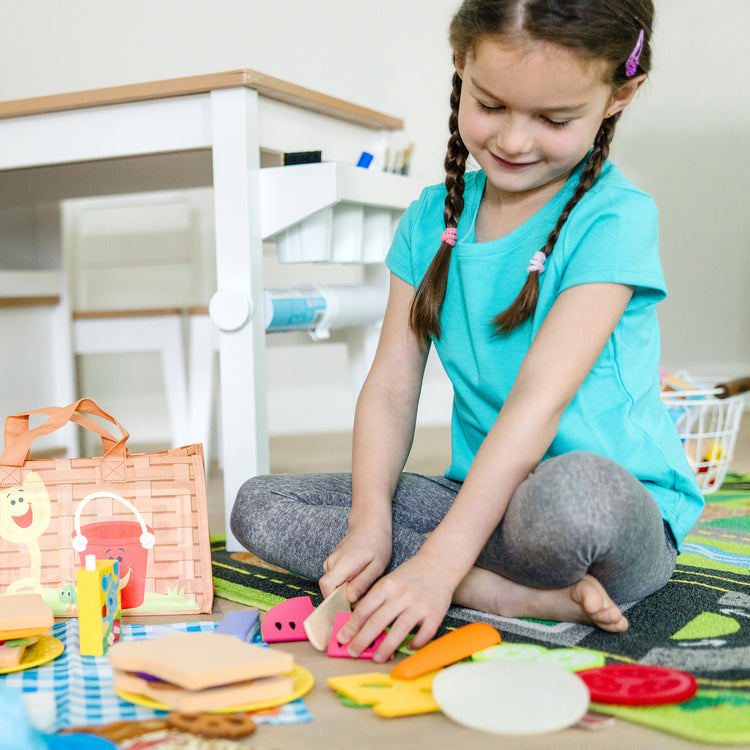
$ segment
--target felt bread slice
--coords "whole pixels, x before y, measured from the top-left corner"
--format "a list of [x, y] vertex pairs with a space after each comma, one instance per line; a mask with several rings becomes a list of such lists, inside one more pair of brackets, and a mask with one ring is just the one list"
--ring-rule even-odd
[[12, 668], [18, 666], [21, 662], [24, 653], [27, 647], [33, 645], [39, 641], [39, 636], [32, 636], [34, 637], [9, 640], [0, 643], [0, 669]]
[[34, 593], [0, 595], [0, 641], [8, 640], [47, 633], [54, 623], [54, 616], [51, 610], [46, 604], [41, 595]]
[[137, 675], [113, 669], [113, 686], [119, 690], [147, 697], [173, 709], [185, 713], [197, 713], [205, 711], [213, 711], [281, 698], [292, 694], [294, 688], [292, 677], [267, 677], [201, 690], [186, 690], [174, 684], [147, 680]]
[[290, 673], [294, 667], [293, 656], [280, 650], [244, 643], [231, 635], [197, 632], [193, 633], [177, 633], [148, 641], [120, 641], [109, 649], [109, 659], [114, 669], [126, 672], [143, 672], [189, 690], [197, 690], [266, 677]]

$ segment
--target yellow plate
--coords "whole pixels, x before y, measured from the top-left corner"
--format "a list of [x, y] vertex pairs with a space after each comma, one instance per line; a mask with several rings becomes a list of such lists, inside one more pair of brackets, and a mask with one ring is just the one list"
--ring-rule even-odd
[[[311, 689], [314, 683], [313, 675], [306, 669], [296, 664], [292, 672], [287, 674], [293, 679], [293, 690], [291, 694], [264, 701], [260, 701], [253, 703], [238, 705], [212, 711], [210, 713], [229, 713], [258, 711], [284, 704], [301, 697]], [[158, 710], [171, 711], [172, 707], [142, 695], [127, 692], [115, 688], [115, 693], [124, 700], [135, 704]]]
[[59, 640], [51, 636], [41, 635], [38, 642], [25, 649], [21, 660], [19, 664], [15, 666], [0, 669], [0, 674], [4, 674], [21, 671], [43, 665], [54, 660], [62, 654], [64, 650], [64, 644]]

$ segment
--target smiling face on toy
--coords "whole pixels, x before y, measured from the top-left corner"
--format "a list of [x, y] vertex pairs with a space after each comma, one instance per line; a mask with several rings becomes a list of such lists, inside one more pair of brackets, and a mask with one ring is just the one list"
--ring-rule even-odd
[[125, 552], [124, 548], [120, 547], [113, 548], [108, 548], [105, 552], [104, 557], [117, 562], [120, 570], [124, 571], [120, 580], [120, 588], [122, 589], [126, 587], [129, 583], [132, 570], [129, 566], [124, 566]]
[[0, 536], [9, 541], [17, 543], [27, 543], [40, 537], [46, 529], [50, 521], [51, 515], [50, 501], [46, 488], [37, 473], [31, 472], [27, 476], [23, 484], [8, 488], [0, 489]]

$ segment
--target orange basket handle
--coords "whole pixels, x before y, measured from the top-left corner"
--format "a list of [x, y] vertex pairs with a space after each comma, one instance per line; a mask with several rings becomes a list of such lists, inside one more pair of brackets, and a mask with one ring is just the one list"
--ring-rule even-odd
[[[29, 458], [31, 446], [37, 438], [51, 433], [61, 428], [71, 421], [79, 424], [100, 436], [103, 444], [103, 465], [109, 466], [109, 472], [114, 471], [116, 475], [122, 473], [126, 458], [129, 454], [126, 444], [129, 434], [116, 419], [106, 412], [93, 400], [84, 398], [63, 407], [50, 407], [11, 415], [6, 418], [4, 450], [0, 458], [0, 485], [9, 483], [20, 483], [20, 469]], [[89, 418], [87, 414], [100, 417], [112, 423], [120, 432], [119, 438], [113, 436], [94, 420]], [[37, 427], [29, 430], [29, 419], [30, 415], [48, 415], [47, 420]]]
[[716, 388], [720, 391], [717, 395], [718, 398], [723, 399], [750, 391], [750, 377], [742, 377], [717, 385]]

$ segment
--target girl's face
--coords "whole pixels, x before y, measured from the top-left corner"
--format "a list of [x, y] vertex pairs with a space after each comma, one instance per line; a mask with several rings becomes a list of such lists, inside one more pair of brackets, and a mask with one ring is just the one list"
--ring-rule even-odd
[[605, 82], [606, 70], [603, 63], [585, 60], [564, 47], [532, 41], [521, 44], [509, 44], [493, 38], [481, 40], [466, 60], [457, 62], [457, 70], [462, 79], [462, 90], [459, 108], [459, 130], [464, 143], [487, 176], [487, 191], [496, 190], [496, 197], [555, 194], [591, 147], [603, 118], [624, 108], [639, 85], [627, 85], [628, 93], [616, 92]]

